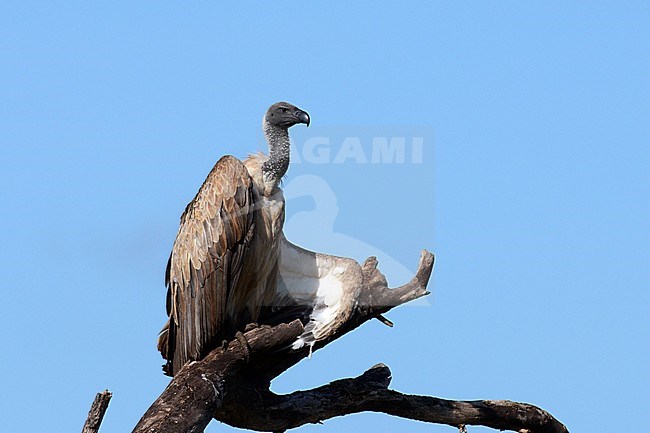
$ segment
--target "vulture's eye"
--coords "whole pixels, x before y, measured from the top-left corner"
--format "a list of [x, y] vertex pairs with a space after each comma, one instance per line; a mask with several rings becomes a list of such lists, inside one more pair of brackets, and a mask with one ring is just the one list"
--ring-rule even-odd
[[280, 110], [284, 113], [285, 113], [289, 110], [287, 108], [283, 107], [281, 107]]

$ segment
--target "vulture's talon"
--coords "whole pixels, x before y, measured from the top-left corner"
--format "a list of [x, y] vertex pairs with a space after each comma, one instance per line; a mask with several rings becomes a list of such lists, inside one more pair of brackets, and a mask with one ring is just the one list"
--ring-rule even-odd
[[250, 359], [250, 355], [251, 349], [249, 344], [246, 338], [243, 333], [239, 332], [238, 331], [235, 335], [236, 338], [239, 342], [244, 353], [246, 363], [249, 363]]
[[227, 340], [223, 340], [221, 344], [221, 348], [222, 350], [226, 350], [228, 346], [228, 342]]
[[244, 332], [246, 332], [250, 331], [259, 327], [259, 325], [258, 324], [253, 322], [254, 323], [250, 323], [245, 326]]

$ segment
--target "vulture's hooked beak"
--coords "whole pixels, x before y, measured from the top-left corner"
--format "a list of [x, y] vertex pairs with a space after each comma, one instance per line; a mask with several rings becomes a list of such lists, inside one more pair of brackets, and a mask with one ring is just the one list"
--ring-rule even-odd
[[310, 118], [309, 114], [301, 110], [298, 110], [295, 114], [297, 119], [299, 120], [299, 123], [304, 123], [308, 127], [310, 124]]

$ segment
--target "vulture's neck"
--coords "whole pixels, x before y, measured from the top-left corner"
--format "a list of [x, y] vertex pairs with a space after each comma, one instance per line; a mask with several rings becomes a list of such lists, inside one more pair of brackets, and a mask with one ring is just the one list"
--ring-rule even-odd
[[264, 124], [264, 133], [269, 145], [269, 158], [262, 166], [262, 170], [265, 182], [271, 181], [277, 184], [287, 172], [290, 160], [290, 143], [288, 131], [287, 129], [272, 125], [265, 121]]

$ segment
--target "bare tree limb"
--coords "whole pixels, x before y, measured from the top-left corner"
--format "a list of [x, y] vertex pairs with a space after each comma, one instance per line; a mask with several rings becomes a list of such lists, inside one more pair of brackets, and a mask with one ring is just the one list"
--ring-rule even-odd
[[380, 412], [400, 417], [432, 423], [445, 424], [456, 427], [460, 425], [480, 425], [502, 430], [522, 431], [526, 430], [532, 433], [568, 433], [566, 427], [546, 412], [533, 405], [508, 401], [455, 401], [426, 396], [408, 395], [387, 389], [391, 379], [391, 372], [384, 364], [378, 364], [356, 378], [339, 380], [312, 390], [300, 391], [285, 395], [277, 395], [269, 391], [261, 393], [252, 387], [245, 389], [240, 386], [232, 403], [227, 403], [215, 414], [215, 418], [232, 426], [259, 431], [283, 431], [310, 423], [318, 423], [334, 417], [367, 411]]
[[236, 338], [225, 348], [217, 348], [201, 361], [189, 363], [182, 368], [159, 397], [145, 413], [133, 431], [135, 433], [174, 433], [178, 432], [197, 433], [202, 432], [212, 418], [213, 412], [221, 407], [226, 393], [231, 383], [236, 384], [237, 381], [233, 379], [242, 367], [246, 365], [250, 356], [252, 362], [265, 352], [290, 345], [303, 331], [302, 325], [298, 320], [288, 324], [282, 324], [275, 327], [262, 327], [254, 329], [244, 334], [248, 347], [244, 347], [244, 343]]
[[[226, 348], [215, 349], [205, 359], [185, 365], [135, 426], [134, 433], [199, 433], [206, 427], [212, 417], [233, 426], [258, 431], [282, 431], [310, 423], [319, 423], [329, 418], [365, 411], [373, 411], [426, 422], [446, 424], [459, 428], [465, 425], [482, 425], [494, 428], [533, 433], [568, 433], [566, 427], [546, 412], [532, 405], [507, 401], [454, 401], [425, 396], [407, 395], [388, 389], [392, 373], [385, 365], [378, 365], [356, 378], [339, 380], [315, 389], [283, 395], [274, 394], [269, 390], [270, 381], [308, 355], [308, 350], [290, 350], [291, 343], [303, 332], [303, 325], [297, 320], [288, 324], [282, 324], [274, 327], [262, 326], [246, 332], [243, 338], [233, 340]], [[382, 320], [382, 314], [394, 307], [428, 294], [426, 289], [434, 263], [434, 255], [423, 250], [416, 275], [410, 282], [396, 289], [388, 289], [385, 278], [377, 268], [377, 260], [371, 257], [363, 265], [363, 283], [357, 299], [357, 306], [350, 319], [326, 340], [317, 342], [313, 350], [319, 349], [374, 318]]]
[[92, 405], [85, 423], [82, 430], [82, 433], [98, 433], [102, 421], [112, 396], [112, 393], [106, 390], [97, 394]]

